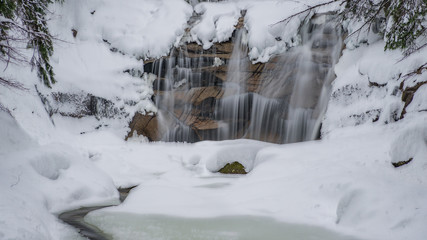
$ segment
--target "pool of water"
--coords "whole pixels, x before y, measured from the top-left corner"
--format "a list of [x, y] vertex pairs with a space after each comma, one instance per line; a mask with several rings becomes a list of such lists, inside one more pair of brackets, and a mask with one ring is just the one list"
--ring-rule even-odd
[[343, 235], [323, 228], [312, 226], [283, 223], [270, 218], [251, 216], [239, 216], [208, 218], [184, 218], [159, 215], [140, 215], [128, 213], [101, 211], [90, 212], [85, 218], [85, 221], [96, 226], [108, 235], [116, 239], [124, 240], [129, 239], [162, 240], [170, 239], [177, 240], [357, 240], [358, 238]]

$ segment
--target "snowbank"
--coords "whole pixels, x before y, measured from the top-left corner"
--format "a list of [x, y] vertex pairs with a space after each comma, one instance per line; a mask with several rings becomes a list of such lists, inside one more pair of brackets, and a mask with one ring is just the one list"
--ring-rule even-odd
[[68, 35], [72, 35], [71, 29], [77, 30], [77, 40], [84, 41], [92, 40], [101, 43], [105, 41], [110, 47], [126, 54], [144, 58], [155, 58], [167, 55], [170, 49], [173, 45], [183, 34], [188, 20], [192, 13], [192, 7], [184, 1], [178, 0], [144, 0], [146, 1], [133, 0], [122, 2], [116, 1], [98, 0], [92, 1], [76, 0], [72, 1], [64, 2], [64, 6], [57, 5], [55, 12], [60, 18], [62, 24], [61, 30]]
[[[333, 85], [331, 97], [328, 104], [328, 108], [323, 122], [322, 131], [323, 136], [327, 137], [329, 133], [343, 127], [353, 126], [363, 124], [381, 125], [397, 121], [401, 118], [401, 114], [405, 104], [402, 100], [402, 91], [419, 83], [427, 81], [427, 72], [425, 72], [408, 77], [404, 76], [415, 70], [425, 61], [426, 49], [414, 54], [409, 57], [402, 60], [403, 56], [401, 52], [397, 50], [391, 51], [384, 51], [384, 42], [380, 40], [369, 45], [365, 45], [353, 50], [347, 49], [343, 51], [343, 55], [335, 67], [335, 72], [337, 77], [332, 84]], [[426, 110], [427, 95], [423, 94], [426, 90], [424, 85], [416, 93], [412, 101], [406, 109], [406, 116], [413, 114], [418, 115], [420, 111]]]
[[54, 214], [65, 210], [93, 204], [118, 203], [118, 194], [109, 177], [97, 169], [82, 152], [67, 145], [57, 144], [40, 145], [29, 136], [17, 123], [10, 114], [0, 110], [0, 118], [2, 125], [0, 129], [2, 137], [0, 141], [0, 190], [1, 194], [0, 203], [0, 239], [79, 239], [78, 235], [72, 228], [61, 223]]
[[[141, 146], [117, 160], [117, 164], [123, 163], [135, 183], [135, 176], [139, 176], [139, 187], [134, 189], [124, 203], [119, 206], [100, 210], [89, 214], [87, 220], [98, 225], [108, 232], [115, 228], [104, 219], [117, 219], [113, 216], [128, 214], [146, 216], [171, 216], [186, 218], [209, 218], [227, 216], [256, 216], [272, 218], [284, 222], [320, 226], [343, 234], [365, 239], [422, 239], [427, 233], [423, 225], [427, 218], [427, 211], [422, 206], [427, 199], [425, 169], [421, 167], [411, 167], [411, 171], [397, 170], [391, 164], [393, 154], [389, 151], [394, 147], [395, 131], [399, 126], [377, 128], [368, 126], [343, 130], [341, 135], [327, 141], [282, 145], [263, 145], [259, 143], [246, 141], [210, 142], [189, 145], [165, 144], [150, 144]], [[242, 156], [252, 158], [249, 150], [258, 145], [260, 150], [255, 154], [254, 167], [248, 175], [236, 177], [224, 175], [210, 171], [227, 156], [240, 160]], [[96, 164], [112, 176], [122, 180], [126, 178], [122, 173], [113, 167], [106, 167], [111, 163], [116, 161], [100, 159]], [[151, 157], [140, 158], [138, 163], [130, 155], [140, 156], [144, 153]], [[427, 157], [424, 149], [418, 156]]]

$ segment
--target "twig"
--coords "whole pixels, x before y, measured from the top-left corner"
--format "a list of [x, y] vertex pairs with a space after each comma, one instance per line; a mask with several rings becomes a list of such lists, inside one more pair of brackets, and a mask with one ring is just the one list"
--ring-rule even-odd
[[419, 75], [423, 73], [426, 69], [427, 71], [427, 62], [425, 63], [415, 70], [413, 70], [413, 71], [406, 74], [402, 76], [404, 79], [405, 80], [415, 75]]
[[383, 6], [390, 1], [385, 1], [383, 2], [382, 2], [375, 14], [374, 14], [360, 27], [347, 36], [348, 38], [355, 34], [356, 33], [360, 33], [360, 32], [363, 28], [364, 27], [368, 24], [369, 24], [369, 28], [371, 26], [372, 22], [377, 16], [381, 11]]
[[322, 3], [320, 4], [314, 5], [294, 14], [280, 21], [270, 25], [268, 26], [274, 26], [274, 25], [288, 21], [293, 18], [303, 13], [308, 12], [312, 10], [320, 7], [323, 6], [330, 4], [334, 2], [337, 2], [341, 0], [330, 0], [332, 1]]
[[25, 88], [23, 84], [15, 81], [5, 79], [2, 77], [0, 77], [0, 85], [2, 85], [9, 88], [15, 88], [21, 90], [27, 90], [29, 89]]

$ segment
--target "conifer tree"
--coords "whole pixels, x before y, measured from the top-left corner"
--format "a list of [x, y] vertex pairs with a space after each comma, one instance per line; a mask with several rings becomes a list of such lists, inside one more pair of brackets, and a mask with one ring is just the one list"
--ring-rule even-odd
[[384, 21], [384, 26], [377, 29], [384, 37], [386, 43], [385, 50], [390, 49], [402, 49], [405, 55], [409, 55], [414, 52], [422, 48], [427, 46], [427, 0], [331, 0], [329, 1], [324, 1], [318, 4], [312, 5], [307, 5], [306, 9], [294, 14], [279, 22], [287, 22], [292, 18], [299, 15], [308, 13], [326, 5], [333, 4], [337, 2], [341, 3], [342, 8], [339, 14], [342, 20], [358, 20], [363, 23], [361, 27], [351, 34], [357, 33], [364, 29], [369, 29], [374, 25], [378, 25], [378, 22]]
[[384, 19], [385, 24], [383, 29], [378, 29], [384, 37], [386, 43], [385, 50], [390, 49], [400, 49], [404, 50], [404, 54], [408, 55], [427, 45], [427, 0], [344, 0], [345, 7], [341, 14], [344, 19], [357, 19], [365, 23], [362, 27], [370, 27], [380, 19]]
[[[53, 69], [49, 61], [53, 53], [53, 37], [50, 33], [47, 24], [47, 20], [46, 16], [48, 11], [48, 6], [53, 0], [0, 0], [0, 60], [7, 63], [12, 62], [28, 62], [32, 67], [36, 69], [40, 79], [45, 85], [49, 87], [56, 82], [54, 75]], [[31, 59], [26, 59], [17, 43], [25, 43], [28, 49], [32, 49], [33, 53]]]

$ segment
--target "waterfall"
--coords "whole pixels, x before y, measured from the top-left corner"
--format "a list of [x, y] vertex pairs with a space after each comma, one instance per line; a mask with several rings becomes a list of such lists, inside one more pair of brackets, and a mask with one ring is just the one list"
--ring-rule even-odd
[[231, 42], [217, 45], [206, 51], [195, 44], [185, 44], [173, 50], [170, 56], [146, 64], [145, 71], [157, 75], [154, 85], [155, 102], [159, 110], [157, 114], [157, 133], [161, 141], [180, 141], [193, 142], [203, 140], [217, 140], [245, 138], [281, 143], [288, 143], [318, 139], [322, 119], [326, 108], [332, 82], [334, 78], [333, 66], [337, 61], [342, 48], [341, 33], [327, 14], [314, 18], [301, 29], [302, 44], [272, 58], [271, 62], [252, 64], [248, 58], [247, 33], [244, 28], [236, 29]]

